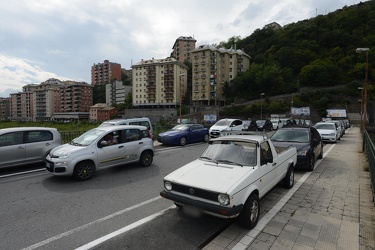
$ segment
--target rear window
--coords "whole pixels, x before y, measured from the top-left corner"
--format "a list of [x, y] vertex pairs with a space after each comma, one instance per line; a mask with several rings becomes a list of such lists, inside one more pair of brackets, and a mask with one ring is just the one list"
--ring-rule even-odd
[[148, 121], [134, 121], [136, 122], [131, 122], [128, 124], [133, 125], [138, 125], [148, 127], [146, 128], [150, 129], [150, 125]]
[[49, 131], [28, 131], [26, 137], [26, 143], [40, 142], [44, 141], [48, 141], [53, 140], [53, 134]]

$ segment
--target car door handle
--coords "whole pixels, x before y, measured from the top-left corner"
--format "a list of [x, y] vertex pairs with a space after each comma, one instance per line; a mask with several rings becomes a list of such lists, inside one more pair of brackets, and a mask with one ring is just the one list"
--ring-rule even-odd
[[139, 144], [143, 144], [143, 142], [139, 142]]
[[125, 146], [120, 146], [117, 148], [123, 148]]
[[44, 145], [49, 146], [51, 145], [51, 143], [47, 143]]
[[18, 149], [24, 149], [24, 147], [23, 146], [19, 146]]
[[278, 164], [275, 162], [271, 165], [274, 166]]

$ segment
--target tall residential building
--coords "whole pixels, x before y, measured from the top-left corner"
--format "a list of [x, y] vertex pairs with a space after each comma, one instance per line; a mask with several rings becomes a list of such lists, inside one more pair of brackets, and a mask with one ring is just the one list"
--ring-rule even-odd
[[34, 116], [34, 120], [39, 121], [49, 120], [52, 114], [60, 111], [61, 100], [60, 89], [63, 85], [63, 82], [57, 79], [52, 78], [34, 87], [29, 89], [34, 92], [33, 98], [34, 106], [33, 104]]
[[60, 89], [61, 99], [60, 112], [89, 112], [90, 108], [93, 104], [93, 86], [88, 84], [89, 83], [82, 82], [68, 81], [64, 81], [64, 85]]
[[10, 115], [10, 108], [9, 104], [10, 102], [10, 98], [6, 98], [0, 97], [0, 120], [5, 120], [9, 119]]
[[132, 66], [132, 72], [133, 88], [132, 90], [133, 106], [146, 108], [169, 107], [176, 107], [180, 105], [185, 95], [187, 88], [187, 73], [188, 67], [182, 63], [173, 58], [167, 58], [165, 59], [159, 59], [143, 60], [133, 65]]
[[190, 36], [189, 37], [179, 36], [181, 37], [177, 38], [172, 48], [173, 50], [170, 56], [174, 58], [178, 61], [184, 63], [185, 61], [192, 62], [191, 52], [195, 49], [196, 41], [195, 39]]
[[110, 60], [104, 60], [104, 63], [102, 63], [94, 64], [91, 68], [91, 84], [94, 85], [100, 85], [110, 83], [114, 80], [121, 80], [121, 76], [122, 72], [121, 68], [121, 64], [110, 62], [108, 61]]
[[106, 85], [106, 105], [111, 107], [114, 103], [115, 104], [125, 103], [125, 99], [130, 92], [131, 94], [132, 88], [133, 87], [124, 85], [122, 81], [114, 81], [114, 82], [107, 84]]
[[13, 120], [32, 121], [34, 118], [33, 108], [34, 104], [33, 99], [33, 92], [17, 92], [19, 93], [14, 93], [10, 94], [10, 119]]
[[242, 50], [219, 48], [207, 45], [202, 45], [192, 51], [193, 60], [192, 65], [193, 69], [192, 72], [192, 97], [194, 105], [202, 106], [209, 105], [220, 105], [224, 102], [223, 93], [223, 87], [225, 82], [231, 83], [238, 73], [244, 72], [249, 68], [251, 57]]

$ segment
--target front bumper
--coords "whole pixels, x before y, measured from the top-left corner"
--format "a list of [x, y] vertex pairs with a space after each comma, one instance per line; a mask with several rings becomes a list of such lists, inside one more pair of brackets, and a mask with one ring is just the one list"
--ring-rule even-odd
[[160, 192], [160, 195], [164, 198], [168, 199], [181, 204], [193, 206], [200, 209], [205, 213], [211, 214], [211, 215], [223, 218], [233, 218], [239, 215], [243, 209], [244, 205], [240, 204], [236, 206], [230, 207], [225, 207], [208, 203], [182, 196], [181, 196], [164, 190]]

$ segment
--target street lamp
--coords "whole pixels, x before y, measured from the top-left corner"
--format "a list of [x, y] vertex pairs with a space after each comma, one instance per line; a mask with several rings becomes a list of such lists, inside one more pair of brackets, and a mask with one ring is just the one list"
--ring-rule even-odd
[[262, 120], [262, 98], [265, 94], [266, 93], [262, 93], [260, 94], [261, 98], [261, 117], [260, 117]]
[[182, 124], [182, 86], [181, 88], [182, 77], [186, 75], [184, 74], [180, 74], [179, 76], [179, 80], [180, 96], [180, 109], [179, 111], [180, 115], [179, 113], [180, 119], [180, 124]]
[[366, 129], [367, 117], [367, 98], [368, 72], [368, 54], [369, 48], [358, 48], [357, 47], [356, 52], [359, 53], [365, 52], [366, 54], [366, 66], [365, 81], [363, 89], [363, 120], [364, 120], [363, 124], [363, 128]]
[[360, 115], [360, 120], [361, 118], [360, 123], [360, 127], [362, 131], [363, 127], [363, 121], [362, 117], [363, 113], [363, 102], [362, 104], [363, 100], [363, 87], [358, 87], [358, 90], [361, 90], [361, 99], [357, 101], [359, 101], [361, 106]]
[[291, 119], [293, 119], [293, 105], [294, 103], [293, 98], [293, 94], [292, 92], [291, 106], [291, 111], [290, 109], [291, 115]]

